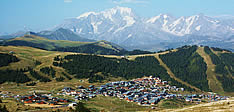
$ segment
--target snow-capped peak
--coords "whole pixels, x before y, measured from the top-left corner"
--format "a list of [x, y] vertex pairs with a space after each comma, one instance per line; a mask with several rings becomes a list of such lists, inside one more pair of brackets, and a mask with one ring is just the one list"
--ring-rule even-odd
[[113, 20], [113, 16], [116, 15], [119, 17], [125, 18], [125, 16], [132, 16], [133, 18], [134, 14], [132, 13], [132, 9], [127, 7], [120, 7], [119, 6], [109, 9], [99, 12], [89, 12], [82, 14], [75, 19], [87, 18], [89, 15], [93, 14], [91, 15], [100, 16], [104, 16], [104, 18], [107, 18], [111, 20], [112, 22]]
[[120, 14], [131, 14], [132, 13], [132, 9], [127, 7], [120, 7], [118, 6], [112, 9], [113, 10], [114, 9], [120, 11]]
[[97, 14], [94, 12], [87, 12], [85, 13], [84, 13], [77, 17], [77, 19], [83, 18], [87, 17], [92, 14], [95, 15]]
[[167, 14], [160, 14], [157, 16], [153, 17], [146, 21], [148, 23], [154, 23], [158, 20], [160, 19], [161, 20], [168, 20], [173, 18]]
[[124, 7], [120, 7], [119, 6], [109, 9], [106, 10], [99, 13], [100, 14], [104, 16], [106, 18], [111, 19], [109, 20], [113, 21], [113, 16], [115, 16], [115, 14], [118, 18], [119, 17], [125, 18], [127, 16], [132, 17], [135, 15], [132, 13], [132, 9], [130, 8]]
[[120, 7], [118, 6], [110, 9], [108, 9], [104, 11], [100, 12], [100, 14], [102, 14], [106, 16], [108, 15], [111, 16], [109, 15], [114, 15], [119, 14], [119, 16], [127, 16], [125, 15], [130, 16], [134, 16], [133, 12], [132, 14], [132, 9], [127, 7]]

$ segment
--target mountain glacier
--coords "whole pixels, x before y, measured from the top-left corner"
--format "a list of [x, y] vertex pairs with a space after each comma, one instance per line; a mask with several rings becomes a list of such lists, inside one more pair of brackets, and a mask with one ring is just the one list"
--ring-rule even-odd
[[217, 17], [211, 17], [201, 14], [185, 17], [186, 16], [179, 17], [175, 17], [168, 14], [161, 14], [157, 16], [150, 18], [143, 18], [135, 15], [131, 8], [117, 6], [111, 9], [109, 9], [99, 12], [88, 12], [76, 17], [70, 19], [66, 19], [62, 24], [59, 25], [55, 28], [65, 28], [70, 30], [81, 36], [89, 39], [98, 40], [103, 40], [110, 41], [130, 49], [136, 48], [148, 50], [158, 50], [170, 47], [173, 47], [173, 45], [188, 44], [202, 44], [209, 45], [209, 43], [213, 43], [220, 42], [216, 44], [212, 44], [213, 46], [222, 47], [221, 41], [222, 43], [226, 42], [230, 46], [229, 49], [234, 47], [233, 42], [227, 40], [233, 40], [234, 30], [234, 19], [230, 18], [226, 19]]

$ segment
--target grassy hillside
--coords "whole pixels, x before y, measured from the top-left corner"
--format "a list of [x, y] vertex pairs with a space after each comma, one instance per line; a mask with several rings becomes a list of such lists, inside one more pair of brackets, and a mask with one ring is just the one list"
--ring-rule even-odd
[[[0, 67], [0, 70], [4, 71], [8, 69], [13, 70], [17, 70], [23, 69], [25, 75], [30, 78], [31, 82], [37, 81], [42, 77], [47, 78], [53, 82], [57, 82], [62, 81], [69, 82], [73, 80], [79, 80], [85, 78], [85, 81], [88, 82], [87, 78], [91, 79], [91, 82], [113, 80], [113, 77], [117, 77], [116, 79], [120, 78], [122, 80], [130, 79], [139, 77], [152, 75], [159, 76], [164, 80], [168, 80], [172, 85], [176, 85], [179, 87], [183, 87], [189, 90], [191, 89], [207, 91], [209, 89], [215, 92], [229, 91], [233, 88], [231, 84], [233, 84], [233, 69], [232, 61], [228, 61], [224, 59], [232, 60], [233, 54], [226, 51], [213, 51], [211, 48], [211, 52], [218, 56], [220, 60], [223, 60], [222, 63], [225, 63], [225, 69], [227, 70], [227, 74], [223, 74], [215, 73], [215, 66], [211, 66], [205, 57], [208, 57], [202, 47], [196, 47], [187, 46], [180, 48], [176, 50], [153, 54], [133, 55], [126, 56], [123, 60], [123, 57], [114, 55], [103, 55], [104, 57], [88, 55], [83, 56], [78, 53], [65, 52], [49, 51], [38, 49], [30, 47], [18, 46], [0, 46], [0, 53], [11, 54], [19, 59], [19, 60], [15, 62], [11, 62], [6, 66]], [[79, 57], [77, 62], [73, 59], [73, 61], [69, 61], [73, 54], [77, 54], [75, 56]], [[64, 61], [56, 60], [55, 61], [55, 57], [58, 57]], [[78, 74], [82, 74], [85, 76], [92, 76], [90, 77], [84, 77]], [[32, 74], [36, 74], [41, 77], [36, 77]], [[73, 68], [77, 68], [78, 71], [74, 71]], [[185, 57], [180, 56], [182, 53]], [[78, 70], [83, 69], [83, 72]], [[47, 79], [42, 81], [47, 82]], [[57, 65], [54, 63], [57, 62]], [[199, 85], [200, 83], [202, 87]]]

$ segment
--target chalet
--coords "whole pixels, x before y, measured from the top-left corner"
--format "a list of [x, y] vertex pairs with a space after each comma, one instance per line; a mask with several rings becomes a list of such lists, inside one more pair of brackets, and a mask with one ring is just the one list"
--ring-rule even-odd
[[87, 100], [89, 98], [86, 96], [75, 96], [75, 100]]
[[37, 101], [36, 104], [48, 104], [44, 101]]
[[41, 100], [41, 98], [39, 97], [34, 97], [32, 98], [31, 98], [34, 102], [37, 101]]
[[49, 98], [46, 96], [41, 96], [41, 100], [43, 100], [47, 101]]
[[70, 87], [65, 87], [61, 90], [63, 91], [66, 92], [64, 91], [68, 91], [75, 90]]
[[90, 85], [89, 88], [91, 89], [92, 88], [93, 90], [94, 86], [95, 85]]
[[128, 101], [133, 102], [133, 97], [128, 97]]
[[14, 51], [10, 51], [9, 54], [15, 54], [15, 52]]
[[67, 106], [69, 107], [72, 107], [77, 106], [77, 103], [75, 102], [71, 103]]
[[25, 96], [23, 97], [22, 97], [19, 99], [23, 102], [29, 98]]
[[201, 99], [197, 98], [192, 98], [192, 100], [191, 101], [196, 103], [200, 103], [201, 101]]
[[29, 95], [28, 98], [31, 99], [35, 97], [35, 95]]
[[78, 86], [78, 89], [86, 89], [82, 86]]
[[185, 101], [190, 102], [192, 101], [192, 98], [186, 98]]
[[49, 102], [49, 105], [53, 105], [51, 106], [57, 105], [57, 102], [53, 101]]
[[23, 102], [26, 104], [33, 103], [33, 101], [31, 99], [27, 99]]
[[149, 103], [152, 105], [154, 105], [158, 103], [157, 100], [153, 99], [148, 101], [150, 102]]

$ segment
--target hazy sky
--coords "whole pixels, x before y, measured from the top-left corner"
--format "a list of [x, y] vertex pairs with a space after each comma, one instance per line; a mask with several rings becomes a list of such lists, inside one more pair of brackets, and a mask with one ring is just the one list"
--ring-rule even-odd
[[92, 11], [98, 12], [107, 9], [117, 6], [127, 7], [132, 8], [136, 15], [143, 17], [150, 17], [155, 16], [161, 13], [167, 13], [176, 16], [188, 16], [196, 14], [203, 13], [206, 15], [214, 16], [225, 15], [230, 15], [234, 16], [234, 0], [0, 0], [0, 33], [5, 32], [12, 33], [17, 31], [22, 30], [26, 27], [31, 29], [34, 31], [50, 28], [57, 24], [61, 24], [63, 20], [67, 18], [76, 17], [85, 12]]

